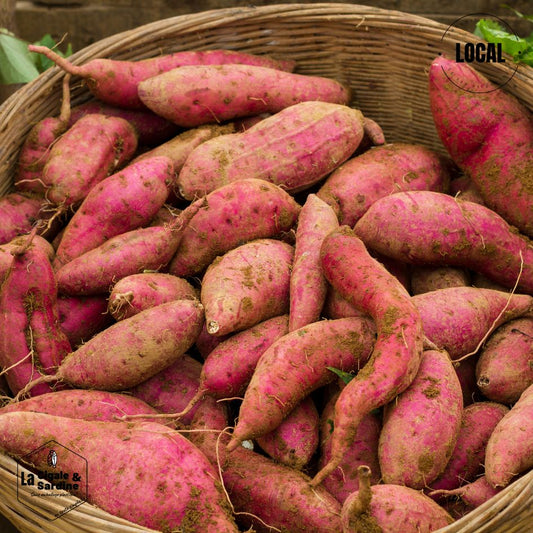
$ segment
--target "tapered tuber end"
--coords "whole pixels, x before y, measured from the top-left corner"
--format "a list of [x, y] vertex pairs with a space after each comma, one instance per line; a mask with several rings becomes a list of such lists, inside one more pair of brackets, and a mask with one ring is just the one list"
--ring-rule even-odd
[[38, 53], [44, 55], [52, 61], [59, 67], [68, 73], [74, 75], [78, 75], [82, 77], [86, 77], [87, 75], [81, 67], [74, 65], [64, 58], [49, 48], [45, 46], [35, 45], [30, 44], [27, 49], [31, 52]]
[[340, 465], [341, 459], [339, 458], [332, 457], [328, 463], [320, 470], [317, 473], [310, 482], [310, 486], [317, 486], [323, 482], [329, 475], [333, 473], [335, 469]]
[[218, 322], [214, 321], [208, 321], [206, 328], [208, 333], [211, 334], [215, 334], [217, 333], [219, 329], [219, 325]]
[[359, 485], [357, 499], [355, 499], [351, 507], [351, 512], [359, 515], [363, 513], [369, 512], [372, 495], [371, 488], [371, 469], [366, 465], [361, 465], [357, 468]]
[[231, 438], [226, 447], [226, 452], [231, 452], [238, 448], [242, 443], [244, 439], [243, 439], [237, 435], [233, 434], [232, 438]]

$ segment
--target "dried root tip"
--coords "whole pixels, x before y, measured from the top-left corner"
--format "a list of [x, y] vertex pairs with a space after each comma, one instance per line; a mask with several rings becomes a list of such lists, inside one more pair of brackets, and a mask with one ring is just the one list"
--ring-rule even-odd
[[31, 245], [35, 236], [37, 235], [38, 228], [35, 225], [30, 232], [26, 236], [23, 243], [18, 246], [11, 251], [11, 255], [16, 257], [25, 254]]
[[210, 334], [214, 334], [218, 332], [219, 330], [219, 326], [218, 322], [214, 321], [209, 321], [207, 324], [207, 332]]
[[322, 483], [326, 477], [333, 473], [334, 470], [338, 467], [340, 463], [340, 459], [335, 459], [333, 456], [328, 463], [320, 470], [317, 473], [310, 482], [310, 485], [315, 487]]
[[370, 510], [370, 504], [372, 496], [371, 487], [371, 470], [367, 465], [362, 465], [357, 468], [359, 485], [357, 498], [353, 502], [350, 508], [350, 515], [360, 515], [364, 513], [368, 513]]
[[17, 393], [14, 397], [14, 401], [17, 402], [24, 398], [34, 387], [40, 384], [44, 383], [48, 383], [58, 381], [58, 377], [55, 375], [41, 375], [40, 377], [30, 382]]
[[124, 293], [119, 293], [115, 295], [112, 301], [109, 301], [109, 311], [113, 317], [119, 320], [123, 319], [125, 315], [125, 311], [123, 309], [127, 306], [131, 305], [134, 297], [133, 291], [129, 291]]

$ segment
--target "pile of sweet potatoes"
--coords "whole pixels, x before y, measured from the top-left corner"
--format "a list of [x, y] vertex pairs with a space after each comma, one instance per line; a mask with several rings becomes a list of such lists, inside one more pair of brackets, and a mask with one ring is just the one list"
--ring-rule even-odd
[[[64, 473], [80, 469], [74, 456], [86, 458], [89, 470], [86, 493], [77, 486], [68, 489], [109, 513], [161, 532], [431, 532], [451, 524], [500, 492], [533, 468], [533, 232], [533, 120], [529, 111], [502, 90], [477, 92], [475, 112], [464, 112], [461, 91], [441, 77], [443, 66], [475, 87], [491, 84], [471, 69], [438, 57], [429, 68], [429, 94], [442, 152], [417, 144], [387, 142], [379, 124], [351, 105], [350, 90], [334, 79], [300, 74], [294, 61], [230, 51], [186, 52], [134, 62], [97, 60], [76, 68], [46, 49], [31, 48], [54, 59], [66, 71], [61, 114], [35, 125], [20, 153], [13, 192], [0, 200], [0, 366], [5, 392], [0, 413], [0, 450], [40, 473], [50, 468], [46, 445], [52, 440], [77, 453], [59, 456]], [[69, 85], [83, 78], [94, 95], [92, 102], [70, 110]]]

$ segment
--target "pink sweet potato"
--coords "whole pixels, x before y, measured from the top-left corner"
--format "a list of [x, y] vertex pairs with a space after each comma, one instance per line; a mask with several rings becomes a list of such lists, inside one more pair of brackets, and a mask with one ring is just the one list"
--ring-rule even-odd
[[0, 245], [7, 243], [14, 239], [15, 237], [29, 233], [37, 220], [38, 220], [42, 203], [42, 198], [27, 196], [18, 192], [12, 192], [0, 198]]
[[[200, 376], [202, 369], [202, 363], [185, 353], [171, 365], [134, 387], [127, 391], [134, 396], [142, 400], [162, 413], [170, 415], [177, 413], [181, 413], [197, 393], [200, 383]], [[211, 411], [217, 412], [223, 408], [222, 404], [218, 403], [211, 397], [205, 397], [200, 400], [185, 414], [179, 417], [179, 424], [188, 425], [199, 410], [204, 412], [204, 416], [210, 416]]]
[[531, 313], [533, 301], [533, 297], [527, 294], [509, 294], [491, 289], [485, 289], [466, 287], [450, 287], [416, 295], [412, 297], [412, 301], [419, 311], [422, 318], [424, 333], [428, 339], [438, 347], [447, 351], [453, 360], [459, 359], [463, 356], [475, 352], [480, 344], [491, 331], [495, 328], [511, 320]]
[[137, 134], [130, 123], [121, 118], [95, 114], [89, 114], [78, 120], [52, 147], [40, 178], [44, 184], [46, 197], [54, 205], [64, 207], [78, 204], [96, 184], [113, 173], [131, 159], [137, 148]]
[[308, 195], [299, 215], [296, 233], [294, 257], [290, 281], [290, 294], [289, 327], [290, 332], [320, 319], [327, 293], [328, 285], [327, 281], [323, 274], [320, 259], [320, 247], [325, 236], [339, 226], [337, 215], [331, 207], [314, 194]]
[[[19, 240], [23, 243], [11, 250], [12, 259], [0, 289], [0, 367], [6, 374], [7, 381], [12, 392], [16, 394], [38, 376], [54, 373], [57, 367], [71, 350], [70, 343], [61, 329], [57, 301], [57, 288], [56, 279], [46, 250], [42, 245], [34, 243], [32, 239], [38, 239], [33, 233]], [[50, 391], [50, 387], [44, 383], [32, 390], [33, 396]]]
[[533, 172], [533, 114], [504, 89], [498, 87], [466, 63], [460, 63], [440, 55], [432, 63], [429, 70], [429, 92], [432, 115], [441, 141], [453, 159], [475, 184], [488, 207], [495, 211], [507, 221], [529, 237], [533, 237], [533, 191], [530, 177]]
[[[53, 467], [48, 466], [48, 454], [52, 448], [57, 454], [57, 463], [70, 482], [75, 477], [80, 479], [79, 483], [69, 483], [71, 492], [109, 513], [154, 530], [180, 530], [200, 533], [210, 530], [227, 533], [237, 533], [225, 496], [217, 479], [217, 473], [205, 456], [191, 443], [176, 431], [159, 424], [146, 422], [134, 425], [74, 419], [34, 412], [13, 412], [0, 415], [0, 449], [22, 461], [24, 456], [31, 453], [31, 467], [42, 473], [41, 477], [54, 475]], [[61, 445], [49, 446], [50, 439]], [[143, 498], [138, 497], [142, 488]], [[91, 466], [87, 477], [87, 465]]]
[[357, 221], [377, 199], [395, 192], [415, 190], [431, 190], [446, 193], [453, 171], [453, 166], [449, 159], [421, 145], [402, 143], [391, 143], [372, 148], [364, 153], [345, 162], [329, 176], [317, 193], [320, 198], [339, 211], [339, 222], [353, 227]]
[[469, 271], [463, 268], [459, 268], [446, 266], [426, 266], [418, 265], [412, 267], [410, 283], [411, 290], [410, 292], [414, 295], [444, 288], [459, 286], [470, 286], [470, 276]]
[[312, 101], [293, 105], [261, 121], [244, 132], [219, 136], [200, 145], [190, 154], [178, 176], [179, 193], [187, 199], [206, 194], [227, 183], [245, 178], [257, 178], [272, 182], [291, 193], [303, 190], [318, 182], [348, 158], [358, 146], [363, 136], [363, 117], [360, 111], [344, 105]]
[[209, 333], [217, 336], [244, 330], [260, 322], [287, 312], [289, 304], [289, 292], [290, 272], [293, 256], [293, 247], [281, 241], [270, 239], [256, 239], [238, 247], [217, 258], [208, 268], [203, 276], [200, 299], [205, 309], [206, 324]]
[[256, 439], [257, 444], [269, 457], [282, 464], [301, 470], [308, 465], [318, 448], [319, 438], [319, 414], [312, 398], [308, 395], [294, 408], [278, 427], [271, 432], [261, 436]]
[[359, 490], [351, 494], [344, 502], [341, 514], [343, 533], [357, 533], [363, 531], [379, 531], [383, 533], [429, 533], [453, 523], [452, 517], [434, 501], [419, 491], [405, 486], [393, 484], [381, 484], [371, 486], [369, 481], [370, 473], [368, 467], [360, 466], [360, 473]]
[[207, 65], [187, 66], [165, 72], [147, 79], [138, 84], [138, 96], [146, 106], [157, 114], [185, 128], [189, 128], [209, 123], [217, 123], [262, 113], [276, 113], [292, 105], [306, 101], [319, 101], [347, 105], [350, 99], [350, 92], [347, 87], [333, 79], [316, 76], [298, 74], [271, 68], [239, 64], [228, 64], [224, 65]]
[[478, 478], [455, 489], [446, 490], [444, 489], [432, 491], [428, 494], [430, 497], [435, 498], [450, 497], [455, 498], [459, 497], [461, 502], [467, 505], [469, 510], [473, 510], [486, 502], [503, 490], [501, 487], [493, 487], [487, 480], [486, 476], [480, 476]]
[[147, 415], [144, 421], [159, 421], [149, 415], [158, 415], [158, 411], [140, 399], [128, 394], [95, 390], [73, 389], [65, 389], [51, 392], [16, 402], [12, 402], [0, 408], [0, 414], [17, 411], [29, 411], [70, 418], [98, 421], [119, 422], [121, 417], [125, 415]]
[[463, 174], [451, 180], [449, 190], [449, 194], [458, 197], [462, 200], [466, 200], [484, 205], [485, 203], [479, 191], [468, 175]]
[[215, 65], [231, 63], [238, 63], [263, 66], [270, 68], [276, 68], [292, 71], [295, 65], [291, 60], [275, 59], [265, 55], [256, 55], [238, 51], [225, 50], [185, 51], [162, 55], [137, 61], [116, 60], [105, 58], [96, 58], [81, 66], [74, 65], [46, 47], [30, 45], [29, 51], [42, 53], [54, 61], [59, 67], [75, 76], [79, 76], [85, 80], [90, 91], [99, 99], [109, 104], [130, 109], [144, 108], [138, 94], [138, 85], [141, 81], [172, 69], [189, 65]]
[[178, 249], [169, 266], [169, 272], [180, 277], [200, 274], [217, 257], [240, 245], [255, 239], [266, 238], [275, 238], [288, 231], [295, 225], [300, 211], [300, 205], [286, 192], [281, 188], [264, 180], [250, 178], [236, 181], [219, 187], [205, 197], [206, 207], [195, 215], [184, 232]]
[[455, 447], [461, 426], [463, 407], [462, 390], [449, 356], [445, 351], [425, 350], [418, 372], [409, 387], [385, 407], [383, 425], [379, 442], [379, 458], [382, 476], [384, 483], [403, 485], [419, 490], [432, 483], [445, 468]]
[[[378, 447], [379, 437], [382, 425], [381, 420], [381, 415], [376, 412], [371, 412], [363, 418], [357, 428], [354, 441], [336, 470], [324, 479], [322, 485], [342, 504], [350, 494], [359, 489], [359, 480], [357, 470], [359, 466], [365, 465], [371, 469], [370, 483], [375, 484], [380, 481], [381, 475], [378, 454]], [[330, 438], [334, 428], [334, 408], [340, 389], [326, 404], [321, 414], [320, 431], [320, 455], [318, 461], [318, 469], [329, 462], [331, 451], [331, 442]]]
[[127, 276], [139, 273], [145, 270], [159, 270], [169, 263], [178, 247], [184, 229], [192, 217], [203, 205], [203, 199], [199, 199], [181, 212], [171, 224], [163, 226], [154, 226], [132, 230], [113, 237], [96, 248], [90, 250], [70, 261], [57, 270], [56, 275], [60, 293], [68, 295], [90, 295], [107, 293], [117, 281]]
[[134, 128], [138, 136], [138, 142], [140, 146], [146, 147], [156, 146], [169, 140], [179, 132], [179, 127], [171, 122], [146, 109], [127, 109], [113, 105], [107, 104], [99, 100], [94, 99], [76, 106], [71, 109], [71, 114], [69, 124], [71, 126], [84, 115], [97, 113], [101, 115], [116, 116], [127, 120]]
[[54, 266], [56, 270], [66, 263], [90, 250], [96, 248], [114, 236], [130, 231], [145, 225], [152, 219], [168, 197], [170, 184], [173, 178], [173, 166], [171, 160], [165, 157], [153, 157], [137, 163], [133, 163], [96, 184], [88, 193], [66, 226], [56, 252]]
[[411, 264], [444, 265], [463, 267], [479, 272], [500, 284], [512, 288], [518, 280], [517, 291], [533, 294], [533, 247], [525, 237], [513, 230], [503, 218], [487, 207], [472, 202], [462, 201], [446, 194], [430, 191], [411, 191], [397, 193], [381, 198], [372, 205], [354, 227], [356, 233], [368, 247], [380, 253]]
[[28, 385], [27, 391], [40, 383], [54, 381], [65, 382], [76, 388], [92, 388], [114, 392], [133, 387], [153, 376], [174, 362], [191, 347], [200, 331], [203, 321], [203, 309], [195, 300], [176, 300], [144, 311], [110, 326], [67, 355], [52, 376], [43, 376]]
[[318, 484], [336, 468], [354, 440], [357, 428], [363, 417], [374, 409], [387, 404], [408, 387], [416, 376], [422, 358], [423, 346], [423, 333], [421, 317], [404, 286], [377, 261], [369, 253], [363, 243], [348, 226], [342, 226], [324, 239], [321, 249], [322, 266], [326, 277], [336, 291], [352, 304], [367, 312], [374, 320], [377, 332], [377, 339], [370, 359], [356, 376], [342, 390], [336, 403], [331, 460], [313, 477], [313, 485]]
[[69, 128], [70, 112], [70, 74], [64, 76], [62, 87], [63, 91], [61, 109], [58, 117], [47, 117], [35, 124], [27, 135], [18, 156], [14, 182], [16, 190], [37, 193], [43, 195], [46, 191], [42, 178], [42, 171], [48, 159], [52, 146]]
[[114, 318], [107, 312], [107, 295], [84, 296], [71, 296], [59, 295], [57, 300], [60, 324], [62, 330], [69, 340], [72, 347], [75, 348], [112, 324]]
[[483, 474], [486, 444], [492, 432], [497, 424], [510, 409], [506, 406], [495, 402], [479, 401], [471, 404], [464, 408], [462, 418], [460, 430], [458, 434], [455, 447], [445, 468], [437, 478], [428, 484], [433, 491], [441, 489], [452, 490], [466, 483], [474, 481], [478, 475]]
[[533, 415], [533, 385], [530, 385], [522, 394], [518, 400], [497, 424], [487, 442], [485, 460], [485, 474], [488, 482], [494, 487], [503, 487], [507, 485], [518, 475], [527, 471], [533, 467], [533, 426], [531, 422]]
[[525, 389], [533, 384], [533, 317], [528, 316], [509, 321], [494, 331], [480, 351], [476, 367], [477, 386], [483, 395], [493, 401], [510, 405], [516, 402]]
[[288, 332], [288, 315], [285, 314], [268, 319], [246, 329], [229, 336], [216, 346], [207, 354], [202, 369], [200, 381], [199, 394], [207, 394], [219, 399], [242, 396], [253, 374], [258, 361], [264, 352], [277, 340]]
[[240, 407], [238, 421], [233, 431], [230, 449], [234, 449], [244, 440], [256, 438], [275, 429], [299, 402], [315, 390], [334, 381], [337, 376], [327, 367], [331, 367], [348, 372], [355, 372], [367, 361], [374, 346], [375, 329], [371, 320], [360, 318], [342, 319], [316, 322], [282, 336], [265, 351], [258, 361]]
[[122, 320], [151, 307], [174, 300], [185, 299], [199, 299], [199, 291], [185, 279], [170, 274], [157, 272], [145, 272], [124, 277], [116, 283], [110, 293], [107, 306], [110, 314], [117, 320]]

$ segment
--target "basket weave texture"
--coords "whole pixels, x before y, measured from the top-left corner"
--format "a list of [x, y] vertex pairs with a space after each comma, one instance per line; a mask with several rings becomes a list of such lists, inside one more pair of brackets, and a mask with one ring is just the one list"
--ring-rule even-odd
[[[297, 62], [297, 72], [334, 78], [350, 86], [353, 97], [351, 104], [381, 125], [389, 142], [413, 142], [444, 152], [433, 124], [427, 91], [427, 68], [440, 52], [454, 57], [456, 43], [476, 42], [472, 34], [411, 14], [359, 5], [336, 3], [282, 4], [259, 7], [221, 9], [165, 19], [103, 39], [74, 54], [69, 60], [78, 66], [98, 57], [137, 60], [175, 51], [223, 48], [292, 59]], [[53, 521], [48, 518], [55, 511], [41, 497], [32, 503], [32, 511], [17, 498], [17, 462], [0, 453], [0, 512], [10, 519], [22, 533], [118, 532], [127, 533], [152, 531], [110, 515], [86, 503]], [[63, 71], [53, 67], [18, 91], [0, 106], [0, 197], [11, 189], [17, 156], [26, 135], [36, 122], [59, 112]], [[533, 530], [533, 470], [520, 478], [488, 502], [446, 528], [440, 529], [438, 533], [525, 533]], [[475, 65], [478, 70], [512, 94], [533, 111], [533, 68], [515, 65], [509, 58], [506, 63]], [[92, 97], [81, 79], [72, 77], [72, 106], [81, 103]]]

